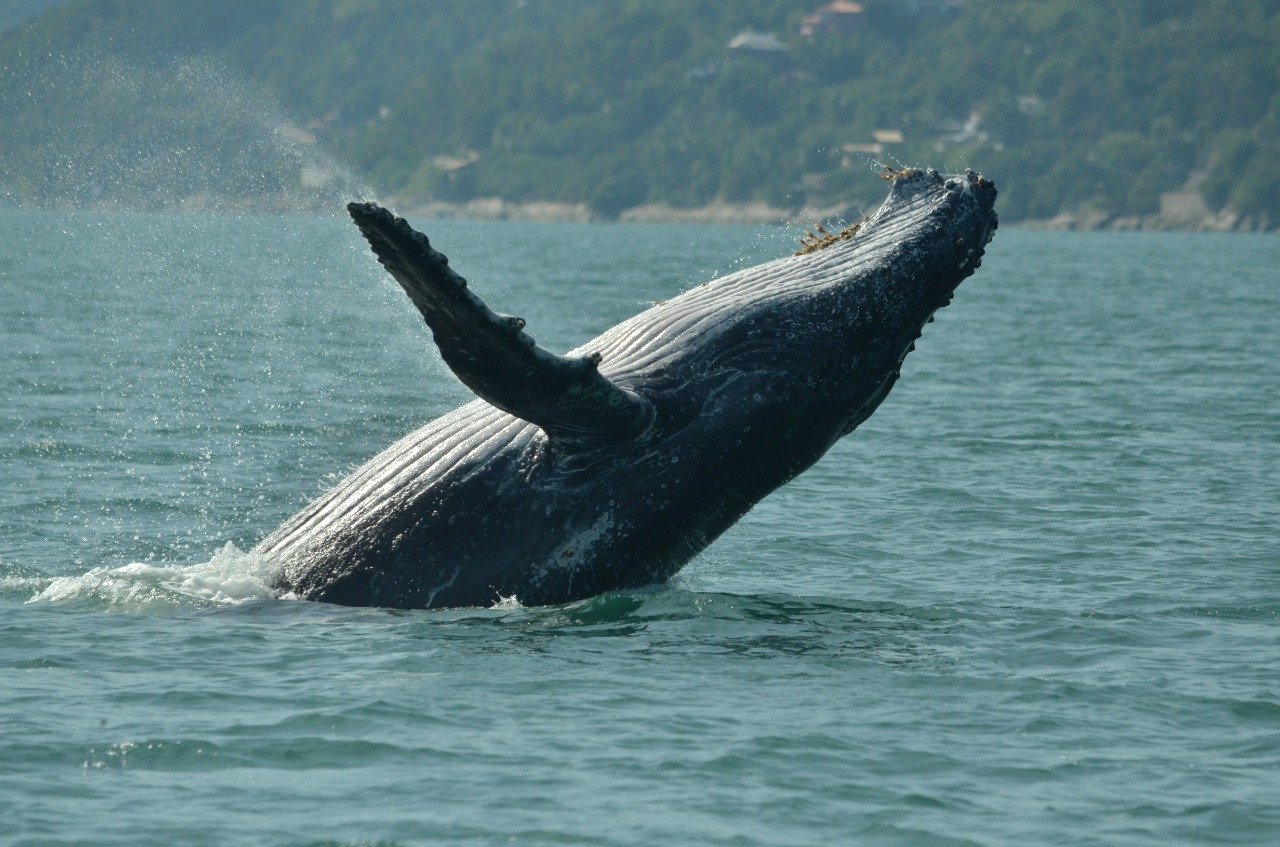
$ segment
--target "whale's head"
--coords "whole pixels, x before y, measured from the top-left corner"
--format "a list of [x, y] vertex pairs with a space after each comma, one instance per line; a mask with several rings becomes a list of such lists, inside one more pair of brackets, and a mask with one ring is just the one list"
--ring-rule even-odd
[[[832, 299], [843, 318], [842, 331], [833, 334], [838, 346], [849, 351], [848, 370], [841, 375], [843, 394], [852, 414], [841, 430], [847, 434], [875, 409], [899, 375], [899, 367], [936, 311], [950, 302], [958, 285], [978, 268], [998, 223], [994, 206], [997, 190], [991, 181], [972, 171], [957, 175], [943, 175], [931, 170], [909, 170], [892, 174], [893, 187], [880, 209], [860, 226], [853, 239], [829, 259], [837, 267], [831, 280]], [[821, 262], [821, 249], [813, 255]]]
[[[972, 170], [962, 174], [944, 175], [932, 170], [909, 169], [885, 174], [893, 181], [890, 193], [877, 212], [857, 226], [844, 251], [835, 252], [842, 259], [856, 254], [858, 265], [879, 264], [879, 281], [887, 285], [886, 296], [898, 292], [907, 307], [927, 308], [929, 313], [947, 302], [958, 283], [975, 271], [998, 223], [994, 207], [997, 192], [994, 183]], [[846, 281], [852, 288], [863, 284], [855, 266]], [[800, 254], [820, 254], [824, 248], [816, 249], [811, 241]]]
[[796, 310], [809, 313], [809, 345], [827, 355], [812, 358], [811, 380], [831, 391], [840, 420], [836, 437], [849, 433], [878, 407], [898, 378], [900, 367], [934, 313], [950, 302], [958, 285], [980, 266], [985, 250], [999, 222], [994, 208], [997, 191], [992, 181], [975, 172], [947, 175], [928, 169], [886, 173], [892, 181], [891, 192], [876, 213], [844, 233], [817, 241], [810, 239], [795, 259], [794, 273], [813, 280], [797, 287], [813, 292], [796, 296], [811, 307]]
[[900, 365], [934, 312], [948, 303], [960, 282], [975, 271], [997, 225], [994, 183], [977, 173], [944, 175], [930, 169], [888, 173], [893, 185], [877, 213], [835, 233], [822, 229], [808, 235], [795, 255], [735, 273], [693, 289], [620, 326], [588, 346], [604, 353], [605, 370], [626, 384], [657, 394], [671, 385], [703, 384], [713, 393], [718, 380], [739, 379], [751, 374], [771, 389], [751, 392], [751, 397], [763, 397], [776, 418], [780, 407], [827, 421], [833, 440], [851, 431], [877, 408], [897, 378]]

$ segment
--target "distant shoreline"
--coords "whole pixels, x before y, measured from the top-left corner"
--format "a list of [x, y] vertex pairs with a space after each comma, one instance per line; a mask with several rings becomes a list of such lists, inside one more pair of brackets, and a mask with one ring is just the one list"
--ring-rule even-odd
[[704, 225], [729, 224], [762, 225], [803, 225], [838, 219], [858, 220], [863, 216], [856, 204], [820, 209], [794, 210], [771, 206], [762, 202], [732, 203], [717, 201], [699, 207], [679, 208], [661, 204], [646, 204], [625, 210], [615, 218], [603, 216], [595, 212], [585, 203], [543, 202], [519, 202], [495, 198], [480, 198], [464, 203], [398, 201], [393, 197], [390, 202], [409, 215], [424, 218], [475, 220], [509, 220], [555, 222], [602, 222]]
[[[430, 202], [420, 203], [390, 201], [410, 217], [465, 220], [505, 220], [555, 222], [605, 222], [704, 225], [728, 224], [806, 226], [836, 220], [850, 222], [862, 219], [861, 203], [823, 209], [793, 210], [770, 206], [762, 202], [742, 203], [715, 202], [700, 207], [678, 208], [652, 203], [625, 210], [616, 218], [607, 218], [594, 213], [585, 203], [519, 202], [494, 198], [482, 198], [463, 203]], [[1005, 221], [1008, 226], [1041, 231], [1127, 231], [1214, 232], [1278, 232], [1280, 226], [1240, 215], [1230, 210], [1214, 214], [1197, 193], [1181, 191], [1162, 195], [1160, 212], [1144, 216], [1123, 216], [1092, 208], [1061, 212], [1050, 218]], [[875, 205], [866, 205], [866, 213], [874, 212]]]
[[[394, 197], [374, 199], [408, 218], [485, 221], [517, 221], [559, 223], [639, 223], [693, 225], [730, 225], [811, 227], [819, 223], [858, 221], [877, 207], [856, 202], [836, 207], [795, 210], [771, 206], [762, 202], [732, 203], [717, 201], [700, 207], [681, 208], [649, 203], [626, 210], [615, 218], [599, 215], [585, 203], [538, 201], [524, 202], [493, 198], [479, 198], [463, 203], [411, 201]], [[1280, 232], [1280, 223], [1245, 217], [1229, 209], [1214, 214], [1198, 193], [1184, 190], [1162, 194], [1160, 212], [1144, 216], [1124, 216], [1089, 207], [1060, 212], [1051, 218], [1001, 221], [1007, 227], [1039, 231], [1192, 232]], [[346, 199], [279, 195], [250, 198], [227, 198], [200, 194], [163, 203], [133, 203], [117, 200], [100, 200], [86, 204], [67, 201], [33, 202], [0, 202], [0, 208], [55, 211], [68, 210], [178, 214], [340, 214]]]

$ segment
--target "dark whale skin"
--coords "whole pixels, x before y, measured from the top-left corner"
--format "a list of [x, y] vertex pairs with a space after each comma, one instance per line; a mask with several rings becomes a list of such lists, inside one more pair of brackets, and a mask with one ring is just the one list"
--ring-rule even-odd
[[997, 225], [994, 185], [979, 174], [941, 175], [929, 169], [892, 173], [893, 185], [881, 209], [851, 232], [811, 239], [805, 252], [715, 279], [633, 317], [563, 357], [542, 350], [523, 331], [524, 321], [490, 312], [420, 233], [376, 204], [350, 204], [349, 211], [379, 258], [421, 310], [448, 365], [480, 397], [402, 438], [294, 516], [254, 549], [279, 565], [278, 589], [301, 598], [350, 605], [407, 608], [486, 606], [512, 596], [525, 606], [558, 603], [664, 582], [773, 490], [801, 473], [870, 415], [886, 397], [924, 325], [976, 268]]

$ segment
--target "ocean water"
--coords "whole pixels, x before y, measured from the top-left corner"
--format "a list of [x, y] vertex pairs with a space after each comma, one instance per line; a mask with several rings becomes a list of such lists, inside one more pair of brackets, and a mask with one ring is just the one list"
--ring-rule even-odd
[[[245, 552], [306, 500], [400, 435], [468, 398], [441, 363], [417, 314], [343, 219], [0, 211], [0, 672], [0, 845], [144, 845], [1127, 845], [1280, 844], [1280, 239], [1248, 235], [997, 233], [984, 266], [929, 328], [882, 409], [808, 473], [770, 498], [668, 585], [561, 606], [397, 612], [276, 599], [267, 565]], [[718, 274], [787, 252], [797, 233], [779, 229], [418, 222], [495, 309], [524, 316], [541, 344], [564, 351], [644, 306]]]

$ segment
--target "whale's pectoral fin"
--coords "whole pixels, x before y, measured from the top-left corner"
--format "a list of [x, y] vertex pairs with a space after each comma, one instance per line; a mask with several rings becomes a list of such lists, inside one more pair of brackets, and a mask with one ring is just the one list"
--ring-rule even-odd
[[647, 428], [654, 415], [649, 402], [598, 373], [599, 356], [560, 357], [540, 347], [523, 330], [524, 320], [497, 314], [467, 288], [467, 282], [448, 266], [448, 258], [430, 246], [428, 239], [401, 218], [372, 203], [350, 203], [348, 210], [380, 261], [405, 290], [425, 318], [446, 363], [465, 385], [492, 405], [541, 427], [550, 437], [567, 442], [593, 443], [631, 439]]

